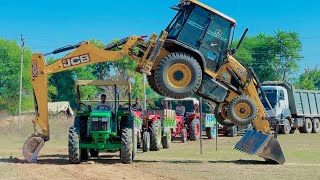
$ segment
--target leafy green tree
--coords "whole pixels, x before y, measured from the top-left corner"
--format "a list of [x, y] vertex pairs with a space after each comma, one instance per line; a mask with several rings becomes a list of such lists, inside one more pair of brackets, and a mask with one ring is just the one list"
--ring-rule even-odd
[[[0, 109], [11, 111], [9, 112], [15, 115], [18, 111], [19, 100], [20, 80], [20, 70], [21, 50], [17, 42], [3, 39], [0, 39]], [[30, 69], [31, 56], [32, 52], [29, 48], [25, 48], [24, 54], [23, 73], [22, 109], [22, 111], [29, 110], [33, 107], [33, 94], [31, 90], [30, 73], [29, 69]]]
[[295, 87], [300, 89], [311, 90], [320, 90], [320, 70], [316, 67], [313, 69], [306, 68], [304, 73], [300, 75], [299, 79], [298, 80], [295, 84]]
[[268, 80], [272, 80], [287, 81], [291, 80], [290, 77], [298, 71], [298, 62], [302, 59], [300, 54], [302, 46], [301, 42], [297, 33], [293, 32], [288, 32], [278, 30], [274, 36], [263, 34], [259, 34], [255, 36], [251, 37], [246, 37], [241, 47], [235, 57], [245, 66], [249, 66], [253, 67], [259, 78], [261, 82]]

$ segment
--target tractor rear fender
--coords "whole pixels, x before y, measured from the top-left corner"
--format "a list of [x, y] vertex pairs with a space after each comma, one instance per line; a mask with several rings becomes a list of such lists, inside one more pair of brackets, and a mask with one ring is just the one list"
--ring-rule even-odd
[[206, 68], [206, 62], [204, 57], [201, 52], [196, 49], [185, 44], [179, 41], [171, 39], [167, 39], [164, 44], [166, 50], [170, 52], [170, 53], [175, 52], [183, 52], [189, 54], [196, 59], [202, 68], [202, 72], [203, 70], [203, 73]]

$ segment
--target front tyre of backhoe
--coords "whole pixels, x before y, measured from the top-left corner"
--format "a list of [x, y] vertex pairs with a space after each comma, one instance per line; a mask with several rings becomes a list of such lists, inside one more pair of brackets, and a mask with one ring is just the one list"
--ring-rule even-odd
[[195, 58], [194, 58], [188, 54], [181, 52], [175, 52], [170, 54], [161, 60], [157, 66], [154, 79], [158, 89], [164, 96], [173, 98], [180, 99], [188, 97], [196, 92], [199, 88], [201, 84], [202, 78], [202, 71], [201, 67]]
[[254, 101], [249, 98], [249, 97], [241, 95], [232, 100], [228, 107], [228, 115], [231, 120], [237, 125], [247, 125], [251, 123], [256, 117], [258, 112], [257, 107]]
[[123, 129], [122, 127], [121, 140], [121, 149], [120, 158], [122, 163], [124, 164], [128, 164], [132, 163], [134, 155], [133, 156], [134, 150], [133, 148], [134, 144], [132, 141], [133, 140], [132, 135], [132, 128], [124, 127]]

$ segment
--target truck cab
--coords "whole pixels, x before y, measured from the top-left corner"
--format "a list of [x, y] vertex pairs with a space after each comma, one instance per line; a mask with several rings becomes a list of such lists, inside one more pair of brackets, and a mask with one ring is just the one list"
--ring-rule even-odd
[[[263, 90], [264, 90], [268, 100], [272, 108], [271, 110], [266, 100], [260, 96], [260, 99], [269, 117], [274, 118], [279, 118], [280, 120], [284, 118], [290, 117], [289, 102], [288, 97], [288, 93], [286, 89], [284, 87], [280, 86], [271, 86], [265, 85], [267, 86], [262, 86]], [[283, 124], [283, 122], [280, 122], [280, 124]]]

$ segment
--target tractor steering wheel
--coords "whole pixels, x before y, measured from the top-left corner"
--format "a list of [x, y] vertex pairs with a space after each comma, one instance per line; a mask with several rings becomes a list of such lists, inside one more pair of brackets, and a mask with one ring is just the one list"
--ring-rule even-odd
[[83, 103], [79, 103], [79, 110], [82, 110], [81, 106], [84, 106], [85, 110], [85, 112], [88, 108], [88, 106], [87, 105]]
[[111, 110], [109, 109], [111, 108], [106, 105], [100, 105], [95, 108], [98, 110], [100, 110], [100, 107], [104, 107], [105, 108], [101, 110]]

